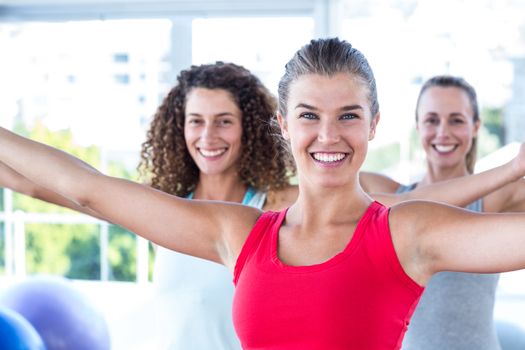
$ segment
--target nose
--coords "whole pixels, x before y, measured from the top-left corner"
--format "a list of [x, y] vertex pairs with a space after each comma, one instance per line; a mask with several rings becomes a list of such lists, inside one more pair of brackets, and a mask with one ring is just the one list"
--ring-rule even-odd
[[319, 130], [318, 133], [318, 141], [324, 143], [328, 144], [332, 144], [336, 143], [340, 141], [340, 132], [336, 124], [330, 121], [327, 121], [321, 125]]
[[206, 140], [204, 141], [213, 140], [216, 136], [216, 128], [214, 124], [215, 123], [210, 123], [206, 122], [202, 130], [201, 139]]
[[436, 131], [438, 136], [448, 136], [449, 134], [449, 127], [448, 123], [444, 122], [440, 122], [438, 126]]

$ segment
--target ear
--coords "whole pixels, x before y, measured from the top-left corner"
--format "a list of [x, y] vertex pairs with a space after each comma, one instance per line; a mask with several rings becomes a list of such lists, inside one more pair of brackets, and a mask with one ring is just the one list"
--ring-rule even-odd
[[277, 118], [281, 131], [281, 133], [283, 137], [285, 140], [289, 140], [288, 125], [286, 118], [282, 116], [283, 115], [279, 112], [277, 112]]
[[380, 119], [380, 113], [378, 112], [372, 119], [371, 121], [369, 135], [368, 139], [369, 141], [373, 139], [375, 136], [376, 128], [378, 123]]

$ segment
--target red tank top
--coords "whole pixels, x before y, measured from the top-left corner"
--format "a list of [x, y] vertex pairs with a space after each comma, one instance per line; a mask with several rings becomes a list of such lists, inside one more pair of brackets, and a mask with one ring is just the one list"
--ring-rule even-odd
[[404, 272], [393, 247], [388, 224], [388, 208], [374, 201], [360, 220], [350, 241], [344, 251], [325, 262], [309, 266], [291, 266], [283, 264], [278, 258], [277, 249], [279, 229], [286, 215], [286, 210], [281, 212], [266, 212], [257, 221], [242, 249], [235, 266], [234, 281], [236, 288], [233, 307], [234, 326], [245, 350], [257, 349], [318, 350], [359, 349], [368, 350], [399, 349], [410, 318], [423, 291], [422, 287], [417, 284]]

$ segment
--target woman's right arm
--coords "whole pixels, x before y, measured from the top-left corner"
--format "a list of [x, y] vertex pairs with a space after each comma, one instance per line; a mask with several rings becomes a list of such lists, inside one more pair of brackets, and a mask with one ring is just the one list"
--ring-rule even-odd
[[185, 200], [134, 182], [104, 175], [83, 161], [55, 148], [24, 138], [0, 127], [0, 161], [29, 180], [65, 198], [79, 206], [95, 212], [106, 219], [169, 249], [225, 264], [231, 267], [234, 263], [246, 236], [260, 214], [258, 210], [228, 203]]
[[54, 192], [47, 189], [29, 180], [0, 161], [0, 188], [7, 188], [19, 193], [53, 204], [70, 209], [104, 220], [101, 216], [85, 207], [83, 207]]
[[370, 196], [388, 206], [409, 200], [427, 200], [441, 202], [456, 206], [463, 207], [509, 184], [514, 183], [525, 175], [525, 144], [522, 144], [518, 155], [512, 160], [505, 164], [483, 172], [478, 174], [469, 175], [418, 187], [411, 191], [402, 193], [395, 193], [400, 185], [386, 176], [369, 173], [361, 173], [360, 180], [364, 189]]

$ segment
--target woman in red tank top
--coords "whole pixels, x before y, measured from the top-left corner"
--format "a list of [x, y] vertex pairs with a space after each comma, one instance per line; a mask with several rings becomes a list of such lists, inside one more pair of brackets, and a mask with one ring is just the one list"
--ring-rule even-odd
[[[388, 209], [370, 198], [359, 185], [359, 170], [367, 154], [368, 141], [373, 139], [380, 116], [374, 77], [365, 57], [348, 43], [337, 39], [318, 39], [301, 48], [287, 65], [279, 86], [279, 106], [278, 119], [283, 137], [288, 143], [297, 165], [299, 186], [298, 200], [285, 212], [262, 214], [260, 210], [229, 203], [185, 200], [132, 182], [106, 176], [74, 157], [42, 144], [21, 137], [4, 129], [0, 128], [0, 161], [29, 179], [164, 247], [223, 264], [235, 272], [235, 281], [238, 287], [234, 310], [236, 328], [245, 349], [398, 349], [425, 282], [437, 271], [498, 272], [524, 268], [525, 214], [480, 214], [432, 202], [405, 202]], [[525, 171], [523, 156], [499, 170], [511, 178], [520, 178]]]

